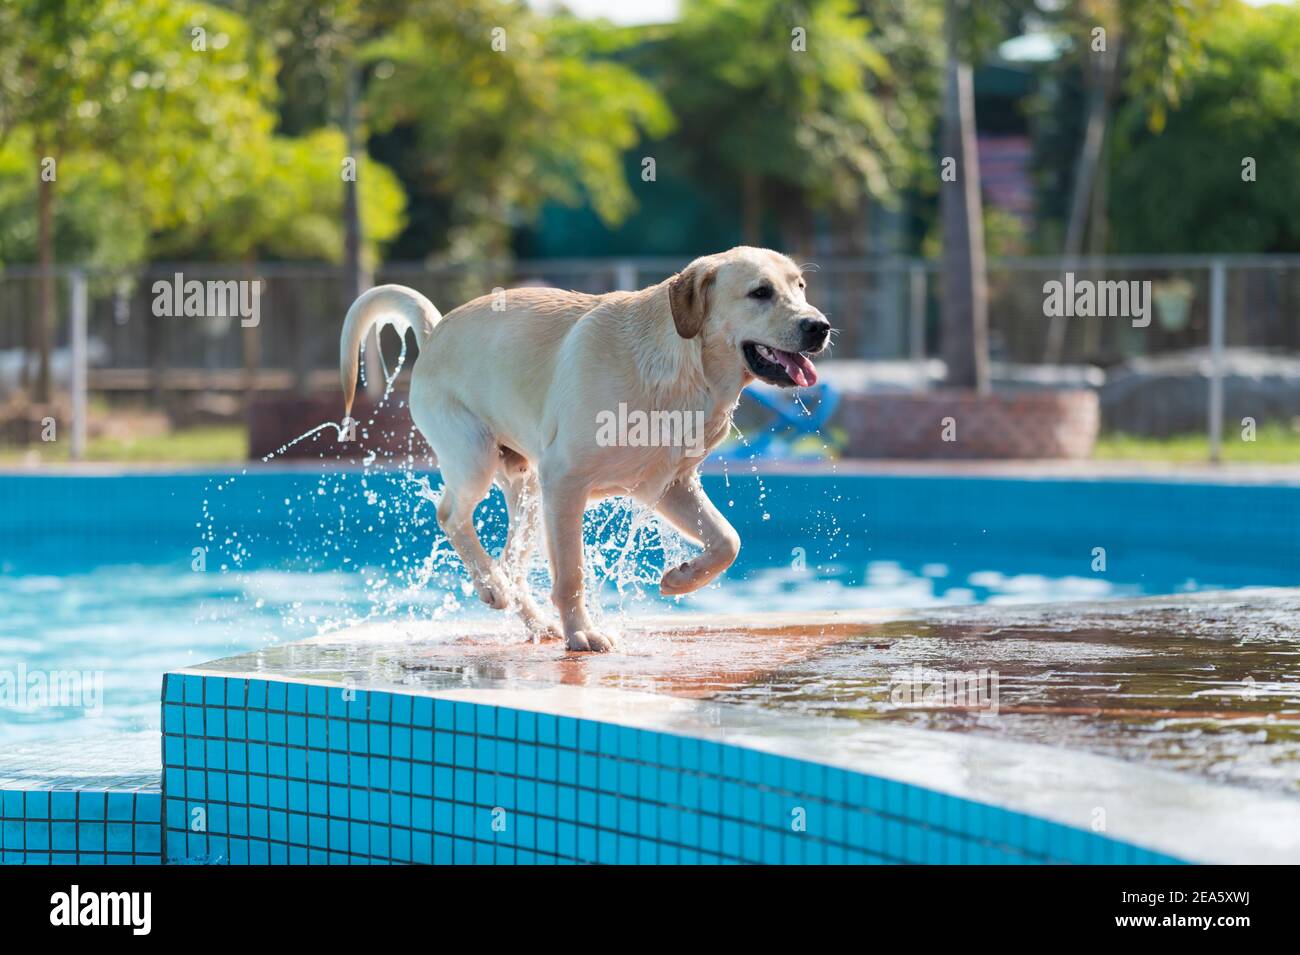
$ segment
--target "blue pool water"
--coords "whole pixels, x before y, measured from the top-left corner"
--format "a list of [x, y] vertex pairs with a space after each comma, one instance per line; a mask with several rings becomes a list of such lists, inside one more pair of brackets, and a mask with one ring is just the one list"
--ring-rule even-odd
[[[20, 674], [85, 673], [78, 706], [0, 705], [0, 739], [18, 740], [102, 731], [157, 729], [161, 672], [373, 619], [486, 618], [433, 519], [438, 477], [394, 472], [269, 470], [252, 473], [167, 473], [95, 477], [0, 475], [0, 690]], [[942, 605], [1080, 600], [1250, 586], [1294, 586], [1300, 583], [1300, 487], [1147, 482], [823, 475], [741, 476], [706, 476], [706, 489], [742, 534], [742, 557], [719, 582], [682, 600], [666, 601], [654, 592], [663, 565], [686, 552], [682, 542], [624, 504], [605, 504], [588, 515], [589, 561], [607, 621], [672, 607], [713, 612], [881, 607], [903, 609]], [[505, 510], [496, 496], [479, 510], [480, 529], [490, 550], [501, 547]], [[544, 564], [537, 558], [533, 587], [546, 594]]]

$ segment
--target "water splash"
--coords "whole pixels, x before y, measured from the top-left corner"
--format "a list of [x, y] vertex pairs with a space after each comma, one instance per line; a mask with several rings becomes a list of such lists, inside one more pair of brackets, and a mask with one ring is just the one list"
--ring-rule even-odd
[[[305, 624], [322, 633], [370, 621], [415, 622], [453, 617], [501, 619], [479, 602], [463, 565], [435, 520], [442, 490], [429, 462], [417, 453], [414, 428], [399, 451], [368, 449], [357, 466], [323, 449], [316, 457], [330, 469], [320, 474], [313, 492], [258, 502], [250, 515], [245, 501], [232, 501], [226, 492], [239, 476], [215, 479], [198, 528], [217, 570], [243, 579], [248, 600], [266, 600], [253, 575], [269, 567], [345, 581], [333, 606], [323, 606], [318, 594], [308, 610], [292, 599], [280, 605], [285, 632], [300, 635]], [[593, 504], [584, 515], [584, 569], [592, 617], [610, 626], [645, 611], [663, 612], [665, 601], [657, 592], [664, 569], [693, 558], [698, 549], [646, 507], [629, 498], [615, 497]], [[388, 406], [407, 357], [407, 341], [402, 335], [401, 351], [391, 372], [379, 352], [384, 389], [367, 421], [325, 421], [261, 458], [270, 464], [290, 449], [331, 430], [340, 442], [351, 426], [364, 443], [376, 430], [380, 410]], [[475, 512], [475, 529], [494, 558], [518, 559], [503, 553], [508, 521], [504, 498], [496, 487]], [[535, 547], [522, 574], [536, 602], [549, 609], [549, 571], [544, 547]], [[843, 539], [844, 530], [830, 512], [807, 530], [808, 541], [793, 540], [794, 548]], [[755, 479], [761, 520], [770, 521], [769, 491], [757, 460], [751, 454], [748, 473]], [[725, 511], [737, 507], [728, 463], [724, 459]], [[742, 447], [751, 447], [745, 433], [732, 423]], [[795, 397], [804, 414], [811, 414], [800, 395]], [[367, 362], [360, 362], [363, 387]], [[823, 451], [833, 454], [823, 435]], [[705, 589], [722, 587], [719, 579]], [[667, 598], [670, 607], [682, 598]]]
[[[346, 581], [333, 607], [322, 608], [318, 593], [307, 610], [302, 602], [277, 595], [284, 632], [301, 636], [304, 625], [321, 634], [371, 621], [414, 622], [454, 617], [485, 618], [498, 615], [480, 604], [463, 565], [436, 521], [436, 508], [443, 492], [437, 477], [416, 454], [414, 430], [401, 451], [368, 449], [357, 467], [322, 449], [318, 460], [332, 468], [318, 477], [313, 491], [257, 502], [250, 513], [245, 499], [232, 500], [227, 492], [246, 472], [213, 480], [197, 529], [213, 570], [234, 576], [241, 589], [235, 600], [268, 601], [260, 576], [266, 569]], [[593, 616], [625, 618], [653, 601], [662, 610], [656, 590], [664, 568], [689, 558], [693, 551], [684, 538], [630, 498], [615, 498], [590, 507], [584, 519], [585, 567]], [[475, 527], [490, 554], [502, 559], [508, 522], [504, 498], [496, 487], [475, 511]], [[522, 573], [534, 597], [543, 607], [549, 607], [549, 571], [542, 547], [536, 547]], [[406, 342], [392, 372], [383, 366], [385, 388], [370, 417], [353, 425], [363, 442], [375, 429], [379, 411], [389, 402], [406, 357]], [[349, 421], [323, 421], [260, 459], [269, 464], [297, 445], [331, 430], [342, 441]]]

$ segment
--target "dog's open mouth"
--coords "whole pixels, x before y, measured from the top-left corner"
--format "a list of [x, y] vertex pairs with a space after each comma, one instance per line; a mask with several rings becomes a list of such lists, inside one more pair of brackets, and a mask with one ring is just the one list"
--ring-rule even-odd
[[817, 371], [809, 358], [802, 353], [785, 351], [755, 342], [745, 342], [742, 347], [745, 358], [751, 372], [760, 379], [771, 384], [786, 387], [806, 387], [814, 385], [818, 379]]

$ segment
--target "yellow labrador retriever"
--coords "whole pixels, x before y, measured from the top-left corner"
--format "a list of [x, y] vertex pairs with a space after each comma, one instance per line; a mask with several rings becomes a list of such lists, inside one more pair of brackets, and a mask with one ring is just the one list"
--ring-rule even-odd
[[[645, 290], [598, 295], [528, 287], [476, 299], [443, 316], [421, 293], [399, 285], [376, 286], [359, 297], [347, 314], [341, 337], [341, 373], [348, 415], [352, 409], [361, 342], [377, 322], [413, 328], [420, 348], [410, 384], [412, 418], [434, 451], [444, 482], [437, 519], [469, 571], [478, 596], [492, 608], [517, 610], [532, 634], [560, 635], [530, 596], [524, 577], [542, 512], [556, 608], [569, 650], [609, 651], [615, 641], [593, 627], [584, 604], [582, 518], [590, 500], [626, 494], [654, 509], [704, 550], [692, 560], [667, 570], [660, 583], [663, 594], [683, 594], [700, 588], [728, 568], [739, 552], [739, 535], [704, 494], [696, 467], [726, 435], [742, 388], [755, 379], [787, 387], [812, 385], [818, 378], [809, 356], [825, 349], [832, 328], [822, 313], [807, 303], [802, 272], [788, 257], [765, 249], [742, 247], [694, 260], [683, 272]], [[506, 496], [509, 525], [505, 550], [498, 564], [485, 551], [473, 526], [473, 513], [495, 479]], [[610, 428], [613, 422], [639, 421], [652, 427]], [[688, 428], [656, 429], [663, 422], [687, 422]]]

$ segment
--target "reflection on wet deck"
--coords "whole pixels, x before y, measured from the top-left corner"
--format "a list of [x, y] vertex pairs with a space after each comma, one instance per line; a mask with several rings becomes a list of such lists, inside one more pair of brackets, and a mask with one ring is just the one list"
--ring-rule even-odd
[[1260, 590], [1051, 607], [979, 607], [929, 613], [925, 619], [870, 624], [861, 635], [769, 672], [748, 685], [723, 691], [714, 699], [865, 720], [893, 721], [919, 728], [973, 733], [1087, 751], [1192, 773], [1216, 780], [1300, 795], [1300, 591]]
[[[465, 624], [367, 625], [307, 641], [313, 659], [333, 659], [342, 669], [385, 667], [389, 680], [440, 687], [478, 680], [525, 681], [643, 691], [702, 700], [761, 683], [766, 675], [808, 658], [817, 651], [860, 638], [865, 628], [889, 619], [887, 614], [829, 612], [795, 616], [758, 614], [741, 622], [734, 616], [677, 615], [642, 620], [621, 634], [618, 651], [610, 654], [570, 653], [559, 639], [530, 644], [512, 622], [496, 627], [477, 620], [468, 632]], [[271, 654], [292, 650], [292, 646], [265, 651]]]
[[416, 624], [370, 625], [259, 653], [259, 670], [350, 679], [360, 686], [382, 683], [444, 689], [493, 683], [585, 686], [656, 693], [726, 704], [895, 724], [1067, 748], [1294, 795], [1300, 787], [1300, 591], [1271, 589], [1097, 603], [1022, 607], [976, 607], [927, 612], [921, 619], [900, 619], [887, 613], [754, 614], [739, 625], [736, 617], [668, 616], [638, 622], [624, 632], [619, 652], [606, 655], [568, 654], [560, 642], [528, 643], [512, 625]]

